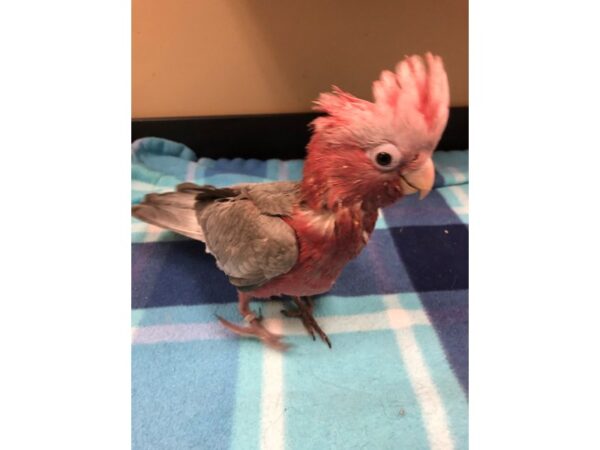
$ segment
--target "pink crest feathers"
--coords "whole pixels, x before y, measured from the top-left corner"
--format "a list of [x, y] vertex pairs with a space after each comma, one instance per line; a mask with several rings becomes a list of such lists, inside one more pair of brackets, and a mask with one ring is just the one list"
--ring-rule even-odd
[[449, 89], [447, 76], [441, 57], [427, 53], [424, 59], [417, 55], [406, 57], [396, 67], [395, 73], [385, 69], [373, 84], [372, 88], [374, 102], [360, 99], [334, 86], [332, 92], [321, 94], [316, 102], [315, 110], [325, 112], [327, 116], [317, 118], [313, 123], [315, 133], [324, 139], [330, 146], [339, 147], [352, 145], [365, 149], [383, 142], [392, 142], [401, 149], [425, 151], [433, 151], [438, 142], [447, 123], [449, 107]]

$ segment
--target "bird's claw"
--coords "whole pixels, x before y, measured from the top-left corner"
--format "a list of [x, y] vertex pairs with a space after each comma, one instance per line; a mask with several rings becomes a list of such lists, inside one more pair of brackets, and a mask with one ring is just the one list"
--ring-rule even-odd
[[281, 313], [285, 316], [291, 318], [300, 318], [305, 328], [311, 336], [313, 340], [316, 340], [315, 332], [317, 333], [323, 342], [327, 344], [329, 348], [332, 348], [331, 342], [326, 334], [325, 334], [316, 321], [313, 315], [313, 305], [311, 297], [305, 297], [301, 298], [294, 298], [294, 301], [299, 309], [289, 311], [291, 310], [282, 310]]
[[217, 319], [221, 322], [221, 324], [231, 331], [241, 336], [258, 338], [267, 346], [276, 350], [283, 351], [289, 349], [290, 345], [282, 341], [282, 336], [277, 334], [272, 333], [265, 328], [262, 324], [262, 316], [252, 318], [247, 326], [242, 326], [228, 321], [217, 315]]
[[309, 317], [303, 316], [301, 319], [305, 327], [314, 340], [316, 341], [315, 332], [318, 334], [322, 341], [326, 343], [331, 350], [332, 346], [328, 337], [323, 331], [318, 324], [312, 315], [307, 316]]

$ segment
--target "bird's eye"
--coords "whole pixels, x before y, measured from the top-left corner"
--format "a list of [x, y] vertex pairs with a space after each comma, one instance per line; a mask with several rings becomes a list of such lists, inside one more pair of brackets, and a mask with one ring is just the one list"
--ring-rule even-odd
[[395, 169], [401, 163], [401, 155], [398, 149], [392, 143], [386, 143], [370, 149], [366, 152], [368, 156], [377, 168], [383, 171], [387, 171]]
[[389, 153], [385, 152], [378, 152], [376, 156], [376, 161], [378, 165], [383, 166], [388, 166], [390, 165], [392, 161], [392, 157]]

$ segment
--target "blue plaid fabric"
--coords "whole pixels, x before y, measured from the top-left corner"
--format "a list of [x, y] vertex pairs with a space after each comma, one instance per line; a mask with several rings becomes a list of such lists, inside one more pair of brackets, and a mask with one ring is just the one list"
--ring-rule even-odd
[[[436, 187], [424, 201], [411, 196], [381, 211], [372, 239], [360, 255], [347, 266], [330, 292], [316, 299], [315, 316], [333, 343], [332, 351], [320, 341], [313, 342], [298, 320], [282, 317], [280, 301], [254, 302], [253, 309], [261, 308], [268, 329], [283, 334], [293, 348], [285, 353], [274, 352], [255, 340], [241, 339], [219, 326], [214, 314], [239, 323], [236, 292], [201, 243], [132, 219], [132, 440], [134, 449], [327, 449], [375, 448], [380, 449], [467, 449], [468, 422], [468, 151], [435, 152]], [[180, 144], [156, 138], [146, 138], [133, 143], [132, 202], [137, 203], [149, 192], [165, 192], [184, 181], [221, 186], [237, 183], [300, 179], [303, 161], [198, 159], [192, 151]]]

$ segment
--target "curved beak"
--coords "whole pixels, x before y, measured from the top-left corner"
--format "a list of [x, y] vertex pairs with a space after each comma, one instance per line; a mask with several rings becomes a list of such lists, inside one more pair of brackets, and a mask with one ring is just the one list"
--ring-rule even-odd
[[419, 192], [419, 198], [422, 199], [426, 197], [433, 187], [435, 178], [435, 168], [432, 160], [429, 157], [422, 166], [418, 169], [401, 175], [401, 184], [405, 194], [408, 195]]

